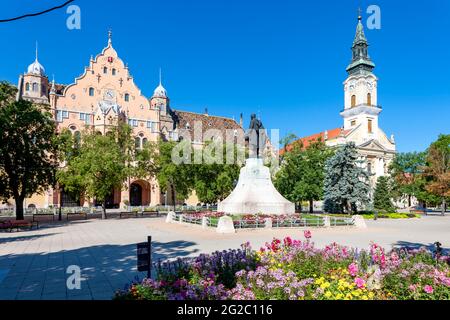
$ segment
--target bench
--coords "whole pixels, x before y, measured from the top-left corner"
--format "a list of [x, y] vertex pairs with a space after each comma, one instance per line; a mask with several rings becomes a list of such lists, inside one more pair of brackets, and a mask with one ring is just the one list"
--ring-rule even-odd
[[55, 221], [55, 215], [52, 213], [48, 213], [50, 214], [33, 214], [32, 216], [32, 220], [33, 222], [44, 221], [42, 220], [47, 221], [52, 220], [50, 221]]
[[139, 212], [135, 211], [137, 212], [120, 212], [119, 214], [119, 218], [122, 219], [122, 217], [129, 218], [133, 218], [131, 217], [137, 218], [139, 213]]
[[21, 221], [16, 220], [12, 221], [6, 221], [0, 222], [0, 230], [9, 230], [10, 233], [14, 229], [16, 229], [16, 231], [19, 231], [19, 229], [24, 228], [29, 228], [29, 230], [33, 230], [32, 229], [35, 225], [37, 230], [39, 227], [39, 222], [37, 221], [33, 221], [23, 220]]
[[142, 217], [147, 216], [151, 216], [149, 217], [154, 216], [158, 217], [160, 216], [160, 212], [156, 210], [150, 211], [145, 211], [145, 210], [141, 212], [141, 215]]
[[82, 217], [86, 220], [88, 219], [88, 214], [85, 212], [77, 212], [79, 213], [74, 212], [70, 212], [66, 214], [66, 220], [69, 221], [71, 216]]

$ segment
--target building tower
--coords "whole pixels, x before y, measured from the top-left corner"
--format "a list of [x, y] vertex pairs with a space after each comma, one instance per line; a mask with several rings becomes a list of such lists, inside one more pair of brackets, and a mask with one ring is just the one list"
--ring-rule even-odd
[[45, 74], [45, 70], [43, 66], [39, 63], [38, 58], [38, 48], [36, 43], [36, 52], [35, 61], [28, 66], [27, 72], [19, 76], [18, 91], [18, 98], [28, 100], [40, 104], [49, 104], [48, 89], [49, 91], [49, 83], [48, 78]]
[[365, 140], [378, 139], [378, 117], [382, 110], [377, 101], [377, 78], [372, 72], [375, 66], [368, 53], [368, 49], [369, 45], [364, 33], [364, 28], [362, 22], [362, 16], [359, 14], [355, 37], [352, 47], [352, 60], [350, 64], [347, 68], [348, 77], [344, 83], [345, 100], [344, 109], [341, 114], [344, 120], [344, 130], [351, 130], [359, 126], [365, 127], [364, 131], [366, 135]]
[[156, 124], [154, 124], [155, 128], [152, 128], [152, 131], [159, 131], [162, 139], [166, 141], [173, 140], [174, 122], [170, 108], [168, 95], [166, 90], [162, 84], [162, 79], [161, 68], [159, 71], [159, 84], [154, 91], [153, 95], [150, 99], [150, 105], [153, 110], [158, 110], [159, 117], [159, 128], [156, 127]]

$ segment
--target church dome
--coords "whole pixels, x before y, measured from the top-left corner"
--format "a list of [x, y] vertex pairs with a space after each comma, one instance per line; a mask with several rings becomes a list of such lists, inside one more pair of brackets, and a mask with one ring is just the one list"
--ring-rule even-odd
[[34, 74], [38, 75], [43, 76], [45, 75], [45, 71], [44, 67], [40, 64], [38, 60], [36, 59], [33, 63], [29, 65], [28, 69], [28, 73]]
[[167, 98], [167, 92], [165, 88], [163, 87], [161, 83], [160, 83], [156, 89], [154, 91], [153, 97], [163, 98]]

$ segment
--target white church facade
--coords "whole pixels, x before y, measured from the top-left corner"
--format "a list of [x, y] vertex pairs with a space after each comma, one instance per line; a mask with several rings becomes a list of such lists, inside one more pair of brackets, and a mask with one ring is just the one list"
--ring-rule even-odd
[[312, 142], [319, 139], [329, 146], [338, 146], [351, 142], [355, 143], [361, 157], [366, 163], [367, 169], [371, 174], [371, 186], [375, 186], [378, 177], [387, 175], [389, 166], [396, 153], [396, 144], [393, 135], [389, 136], [380, 128], [379, 116], [382, 112], [382, 108], [378, 102], [378, 79], [373, 72], [375, 66], [368, 53], [369, 45], [365, 35], [361, 17], [359, 15], [355, 38], [352, 47], [352, 61], [346, 69], [348, 76], [344, 83], [344, 107], [340, 114], [343, 119], [343, 124], [340, 128], [336, 128], [302, 138], [295, 143], [301, 142], [305, 148]]

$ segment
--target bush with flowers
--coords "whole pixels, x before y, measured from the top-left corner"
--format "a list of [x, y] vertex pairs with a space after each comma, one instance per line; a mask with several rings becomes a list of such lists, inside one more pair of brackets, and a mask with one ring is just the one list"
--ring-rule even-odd
[[156, 279], [146, 279], [139, 283], [134, 283], [125, 290], [117, 292], [115, 299], [152, 300], [162, 299], [175, 300], [273, 300], [376, 300], [450, 299], [450, 260], [448, 256], [437, 255], [425, 249], [415, 250], [404, 248], [387, 252], [376, 244], [371, 244], [369, 250], [358, 250], [342, 246], [334, 243], [322, 249], [316, 248], [311, 240], [311, 231], [305, 231], [303, 241], [295, 240], [288, 237], [283, 240], [275, 239], [257, 251], [252, 250], [249, 243], [244, 244], [240, 249], [204, 254], [192, 259], [181, 259], [171, 262], [160, 262], [155, 265]]

